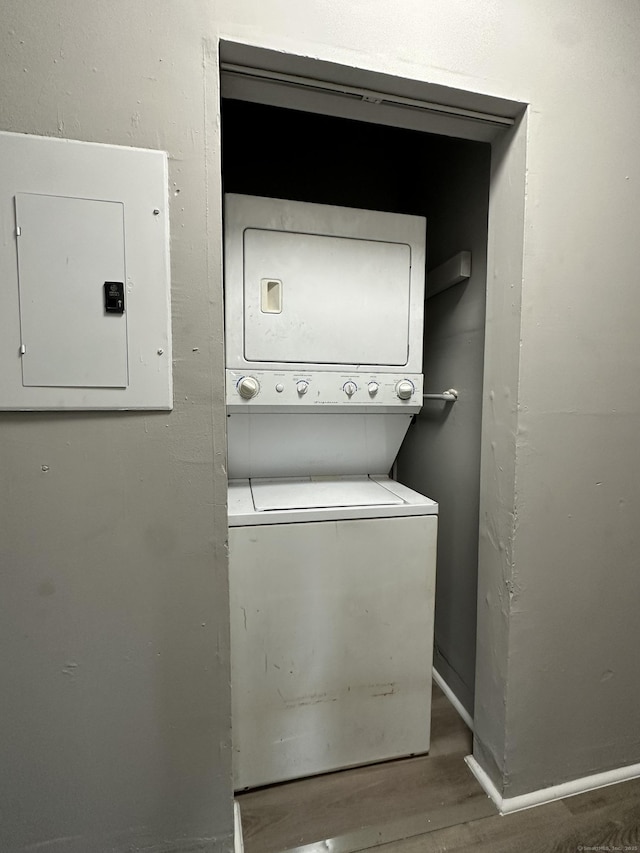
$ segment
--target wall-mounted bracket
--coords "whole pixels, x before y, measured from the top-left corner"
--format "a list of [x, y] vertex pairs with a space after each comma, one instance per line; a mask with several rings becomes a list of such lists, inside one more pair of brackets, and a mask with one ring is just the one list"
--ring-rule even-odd
[[427, 293], [427, 299], [463, 281], [468, 280], [471, 274], [471, 251], [463, 251], [458, 253], [451, 258], [428, 273], [426, 281]]

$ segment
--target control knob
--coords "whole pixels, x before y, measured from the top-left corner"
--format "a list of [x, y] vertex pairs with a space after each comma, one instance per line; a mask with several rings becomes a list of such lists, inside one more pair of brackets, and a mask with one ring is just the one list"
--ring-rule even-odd
[[348, 381], [343, 385], [343, 390], [350, 399], [357, 390], [356, 384], [352, 381]]
[[413, 383], [408, 380], [403, 380], [398, 382], [396, 386], [396, 393], [398, 397], [403, 400], [410, 399], [415, 389]]
[[240, 396], [244, 399], [250, 399], [257, 395], [260, 388], [258, 380], [250, 376], [245, 376], [237, 383], [237, 389]]
[[297, 382], [296, 387], [297, 393], [301, 396], [306, 394], [309, 386], [309, 382], [305, 380], [301, 380]]
[[372, 397], [376, 395], [379, 389], [379, 385], [377, 382], [373, 381], [368, 383], [368, 392]]

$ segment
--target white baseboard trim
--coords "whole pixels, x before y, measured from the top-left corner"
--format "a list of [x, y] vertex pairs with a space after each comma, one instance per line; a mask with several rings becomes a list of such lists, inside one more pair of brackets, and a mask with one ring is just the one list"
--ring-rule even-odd
[[242, 829], [240, 806], [238, 801], [234, 799], [234, 853], [244, 853], [244, 849]]
[[475, 777], [487, 794], [497, 807], [501, 814], [503, 814], [503, 799], [495, 786], [489, 777], [472, 755], [467, 755], [464, 760]]
[[466, 756], [465, 761], [480, 784], [499, 810], [500, 814], [505, 815], [597, 789], [640, 777], [640, 763], [592, 775], [511, 798], [503, 798], [484, 770], [480, 766], [473, 756]]
[[444, 680], [437, 670], [433, 667], [432, 672], [433, 679], [446, 696], [472, 733], [474, 729], [473, 719], [453, 692], [449, 686]]

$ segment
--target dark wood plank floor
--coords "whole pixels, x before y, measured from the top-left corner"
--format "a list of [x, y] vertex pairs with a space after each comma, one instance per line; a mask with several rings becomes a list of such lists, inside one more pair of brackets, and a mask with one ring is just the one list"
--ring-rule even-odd
[[386, 829], [380, 839], [403, 838], [410, 826], [411, 832], [433, 830], [496, 813], [495, 808], [464, 763], [463, 758], [471, 752], [471, 733], [439, 689], [434, 685], [432, 711], [432, 742], [430, 755], [353, 769], [273, 786], [239, 795], [246, 853], [278, 853], [299, 846], [360, 831], [364, 828], [384, 824]]
[[335, 839], [329, 848], [345, 853], [375, 847], [376, 853], [440, 853], [472, 850], [483, 853], [576, 853], [582, 848], [598, 848], [602, 851], [640, 851], [640, 780], [634, 780], [511, 815], [500, 816], [462, 760], [471, 750], [471, 734], [438, 688], [434, 684], [432, 714], [432, 743], [430, 755], [329, 774], [240, 794], [245, 853], [280, 853], [327, 839]]
[[464, 823], [444, 829], [376, 847], [376, 853], [459, 853], [464, 850], [479, 853], [572, 853], [590, 850], [604, 853], [640, 851], [640, 780], [633, 780], [502, 817], [498, 815]]

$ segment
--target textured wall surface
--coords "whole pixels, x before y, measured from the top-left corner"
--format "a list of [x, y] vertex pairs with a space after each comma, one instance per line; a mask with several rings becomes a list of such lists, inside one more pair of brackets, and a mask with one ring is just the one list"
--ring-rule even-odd
[[[231, 829], [223, 396], [215, 43], [218, 36], [326, 60], [530, 103], [524, 228], [518, 215], [490, 231], [489, 286], [505, 272], [491, 267], [491, 241], [525, 239], [524, 270], [512, 269], [513, 293], [503, 290], [488, 306], [492, 366], [499, 362], [498, 301], [511, 316], [508, 382], [485, 382], [485, 426], [498, 411], [491, 439], [485, 428], [480, 584], [491, 592], [480, 602], [477, 715], [498, 788], [509, 796], [640, 759], [637, 723], [638, 684], [637, 544], [640, 462], [635, 445], [640, 426], [638, 323], [640, 302], [635, 284], [638, 183], [639, 6], [632, 0], [535, 0], [451, 3], [446, 0], [383, 2], [239, 0], [89, 4], [74, 0], [5, 0], [0, 38], [0, 129], [161, 148], [170, 152], [176, 409], [169, 415], [3, 415], [0, 459], [4, 488], [1, 496], [3, 748], [3, 845], [7, 850], [98, 851], [146, 845], [148, 850], [227, 849]], [[491, 183], [495, 199], [516, 176], [502, 168]]]
[[231, 846], [230, 728], [222, 350], [220, 223], [207, 195], [207, 171], [219, 172], [215, 106], [215, 61], [202, 48], [210, 25], [206, 3], [88, 3], [63, 0], [54, 3], [4, 2], [0, 57], [0, 127], [5, 130], [162, 149], [169, 151], [175, 407], [172, 413], [1, 414], [0, 567], [0, 665], [3, 701], [1, 720], [0, 847], [8, 853], [46, 849], [50, 853], [101, 853], [108, 851], [223, 851]]

